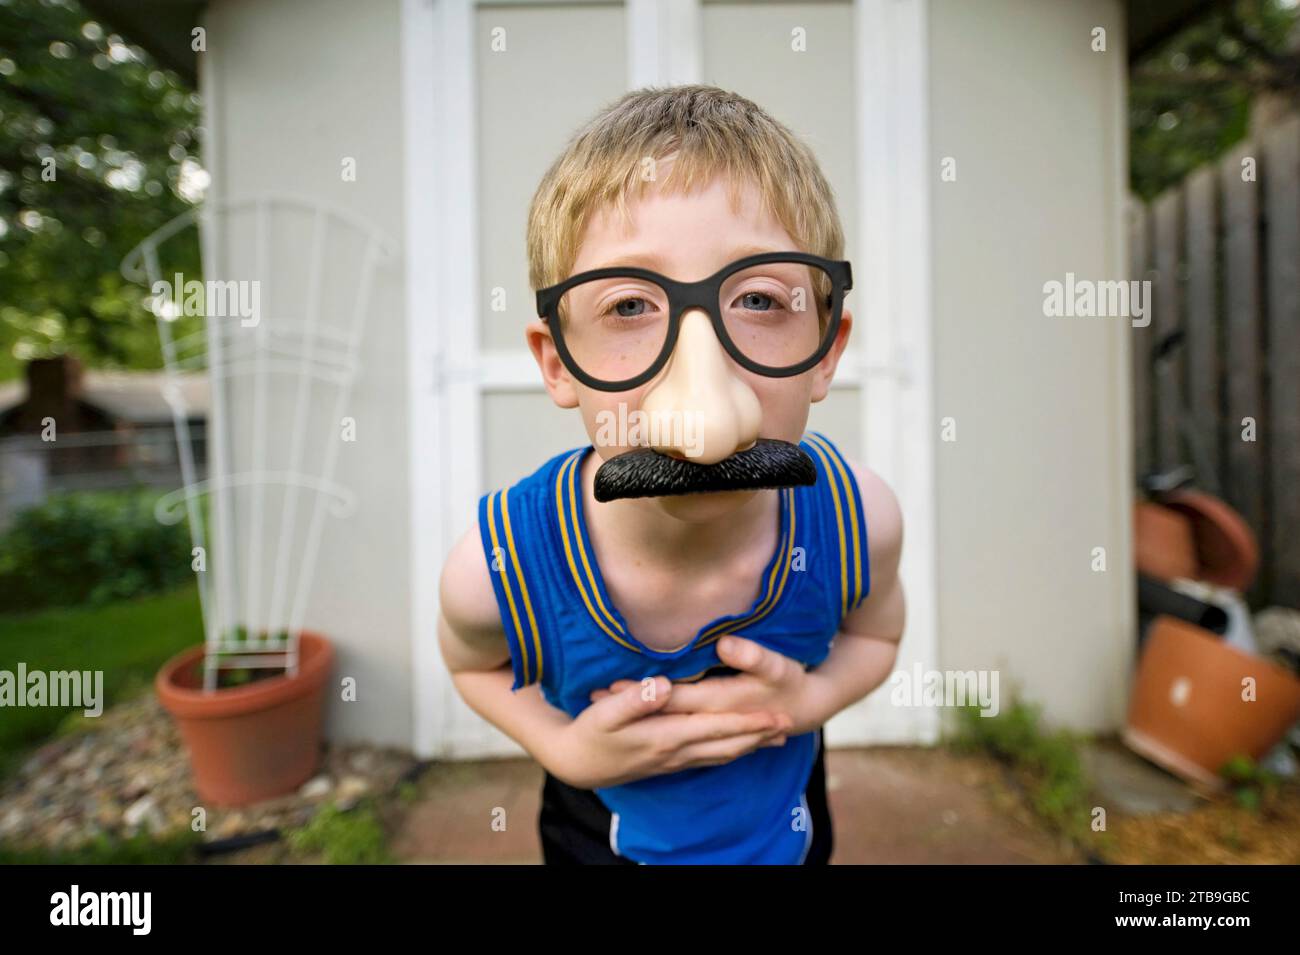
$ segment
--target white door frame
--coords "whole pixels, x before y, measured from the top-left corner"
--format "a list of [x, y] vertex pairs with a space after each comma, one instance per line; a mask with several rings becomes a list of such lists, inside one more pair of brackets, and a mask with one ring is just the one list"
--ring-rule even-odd
[[[487, 390], [541, 390], [534, 362], [524, 349], [485, 352], [479, 348], [478, 255], [475, 57], [476, 9], [491, 0], [402, 0], [402, 66], [405, 177], [406, 313], [408, 358], [414, 751], [422, 757], [463, 758], [521, 752], [459, 701], [437, 648], [438, 580], [444, 556], [475, 513], [482, 472], [481, 394]], [[908, 601], [907, 652], [932, 667], [937, 657], [929, 208], [926, 0], [854, 0], [856, 42], [857, 162], [861, 198], [854, 214], [864, 241], [856, 270], [860, 294], [858, 321], [867, 341], [860, 358], [842, 361], [835, 386], [861, 388], [864, 460], [898, 491], [906, 527], [903, 572]], [[700, 0], [626, 0], [629, 86], [699, 81], [701, 62]], [[831, 743], [933, 742], [939, 730], [936, 711], [890, 707], [884, 690], [865, 702], [872, 715], [846, 713], [827, 731]]]
[[[935, 181], [928, 152], [928, 0], [855, 0], [855, 71], [857, 106], [858, 233], [862, 238], [854, 277], [861, 276], [857, 318], [866, 331], [861, 367], [854, 370], [861, 389], [864, 461], [897, 492], [905, 527], [901, 572], [907, 599], [907, 621], [901, 657], [934, 669], [938, 661], [937, 598], [935, 569], [934, 382], [933, 378], [930, 216], [930, 189]], [[889, 683], [827, 726], [830, 745], [935, 742], [939, 735], [939, 712], [932, 708], [902, 708], [889, 705]]]

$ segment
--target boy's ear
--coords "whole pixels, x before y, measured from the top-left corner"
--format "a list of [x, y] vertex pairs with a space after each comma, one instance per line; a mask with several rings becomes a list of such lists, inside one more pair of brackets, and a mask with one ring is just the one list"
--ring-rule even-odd
[[533, 320], [526, 328], [525, 333], [529, 348], [538, 364], [546, 388], [555, 403], [562, 408], [574, 408], [578, 406], [578, 397], [573, 381], [562, 363], [547, 325], [539, 320]]
[[837, 366], [850, 338], [853, 320], [851, 311], [846, 306], [842, 311], [841, 321], [834, 342], [825, 356], [812, 370], [813, 382], [811, 402], [823, 401], [829, 390]]

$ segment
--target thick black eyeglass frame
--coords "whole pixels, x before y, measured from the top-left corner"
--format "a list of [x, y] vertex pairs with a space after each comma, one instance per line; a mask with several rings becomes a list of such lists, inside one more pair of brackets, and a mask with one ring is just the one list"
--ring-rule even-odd
[[[732, 359], [747, 370], [766, 377], [788, 377], [803, 373], [820, 362], [832, 345], [842, 317], [844, 294], [852, 288], [851, 267], [849, 261], [838, 261], [803, 252], [768, 252], [737, 259], [711, 276], [696, 282], [681, 282], [644, 268], [614, 266], [578, 273], [558, 284], [536, 291], [537, 315], [551, 330], [559, 356], [568, 371], [583, 384], [594, 389], [612, 392], [630, 390], [648, 382], [661, 371], [676, 346], [682, 315], [687, 309], [700, 308], [708, 314], [718, 339]], [[831, 278], [831, 289], [828, 295], [830, 314], [823, 340], [812, 356], [794, 365], [780, 367], [766, 366], [748, 359], [730, 338], [717, 308], [722, 285], [732, 274], [754, 266], [778, 261], [799, 263], [820, 267]], [[619, 381], [597, 379], [584, 371], [573, 357], [564, 340], [558, 312], [562, 297], [571, 288], [591, 280], [616, 277], [636, 278], [654, 282], [667, 293], [669, 305], [669, 325], [663, 348], [648, 368], [634, 377]]]

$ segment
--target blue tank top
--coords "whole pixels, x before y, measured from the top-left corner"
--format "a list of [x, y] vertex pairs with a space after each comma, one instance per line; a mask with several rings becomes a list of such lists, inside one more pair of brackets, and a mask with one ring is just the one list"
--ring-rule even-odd
[[[546, 700], [574, 718], [590, 703], [589, 694], [620, 679], [638, 680], [662, 674], [676, 682], [697, 680], [724, 666], [716, 654], [716, 642], [727, 632], [743, 636], [814, 668], [824, 660], [844, 615], [863, 601], [869, 590], [866, 529], [857, 481], [835, 445], [820, 432], [808, 431], [799, 444], [817, 464], [816, 484], [780, 490], [780, 540], [762, 575], [760, 594], [746, 612], [719, 617], [701, 629], [690, 643], [672, 652], [657, 651], [637, 641], [607, 594], [588, 534], [578, 470], [592, 446], [561, 452], [520, 482], [479, 499], [479, 526], [511, 656], [515, 690], [537, 682]], [[698, 767], [595, 790], [611, 813], [611, 848], [625, 858], [645, 863], [742, 864], [798, 864], [813, 837], [804, 791], [816, 756], [817, 732], [788, 737], [785, 746], [761, 748], [724, 765]]]

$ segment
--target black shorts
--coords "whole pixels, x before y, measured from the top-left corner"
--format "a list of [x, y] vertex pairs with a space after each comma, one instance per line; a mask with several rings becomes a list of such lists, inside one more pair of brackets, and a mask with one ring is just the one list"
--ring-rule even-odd
[[[539, 827], [545, 865], [636, 865], [633, 861], [614, 853], [610, 844], [611, 813], [594, 791], [575, 788], [546, 773], [542, 793]], [[833, 846], [833, 833], [826, 793], [822, 730], [818, 728], [817, 753], [805, 791], [812, 830], [812, 840], [803, 865], [828, 865]]]

